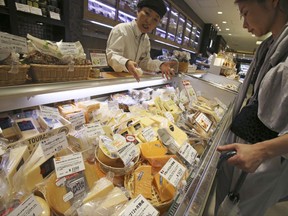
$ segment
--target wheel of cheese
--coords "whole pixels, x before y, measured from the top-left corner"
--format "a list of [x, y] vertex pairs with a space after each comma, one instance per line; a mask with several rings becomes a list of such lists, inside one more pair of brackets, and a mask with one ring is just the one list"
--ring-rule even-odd
[[[56, 178], [56, 173], [53, 173], [49, 178], [46, 187], [46, 197], [49, 205], [54, 212], [58, 215], [64, 215], [64, 214], [71, 206], [71, 205], [70, 201], [64, 201], [63, 198], [67, 193], [66, 187], [64, 186], [57, 186], [56, 184], [57, 176]], [[95, 180], [96, 182], [99, 178], [96, 173], [96, 165], [85, 162], [85, 169], [84, 173], [89, 190], [93, 187]]]
[[124, 164], [122, 160], [118, 157], [119, 158], [112, 158], [106, 155], [100, 147], [98, 148], [96, 148], [96, 152], [97, 158], [98, 158], [100, 162], [104, 163], [106, 165], [113, 167], [120, 168], [124, 168]]

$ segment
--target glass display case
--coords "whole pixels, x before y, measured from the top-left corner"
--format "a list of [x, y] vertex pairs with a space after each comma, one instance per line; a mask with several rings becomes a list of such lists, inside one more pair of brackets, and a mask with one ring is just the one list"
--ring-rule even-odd
[[88, 0], [88, 11], [92, 12], [93, 13], [101, 15], [107, 18], [115, 20], [116, 12], [116, 0]]
[[193, 47], [191, 48], [198, 49], [200, 40], [201, 30], [199, 27], [195, 26], [193, 26], [192, 29], [192, 33], [190, 41], [190, 45]]
[[185, 19], [184, 15], [180, 14], [179, 15], [179, 19], [177, 28], [176, 41], [178, 44], [182, 44], [183, 36], [184, 27], [185, 23]]
[[136, 0], [120, 0], [119, 3], [119, 8], [118, 19], [116, 19], [120, 22], [129, 22], [135, 19], [136, 18], [137, 6], [138, 1]]
[[172, 40], [170, 41], [175, 41], [175, 37], [176, 33], [178, 20], [179, 14], [179, 13], [176, 9], [172, 8], [171, 7], [170, 18], [168, 28], [168, 32], [167, 39]]
[[186, 26], [184, 32], [184, 38], [183, 45], [188, 46], [190, 43], [191, 32], [192, 26], [192, 22], [188, 20], [187, 21]]
[[170, 4], [165, 1], [164, 1], [166, 5], [167, 11], [166, 13], [160, 21], [156, 28], [155, 34], [160, 37], [165, 38], [166, 38], [167, 32], [167, 27], [168, 15], [170, 12]]

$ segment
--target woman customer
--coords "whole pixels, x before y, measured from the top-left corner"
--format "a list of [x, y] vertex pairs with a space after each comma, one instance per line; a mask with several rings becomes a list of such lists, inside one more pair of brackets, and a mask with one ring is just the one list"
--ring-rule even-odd
[[[240, 91], [235, 104], [231, 127], [226, 142], [228, 145], [219, 146], [217, 150], [221, 152], [226, 151], [236, 150], [237, 154], [229, 159], [220, 172], [217, 178], [216, 205], [215, 213], [224, 198], [233, 187], [240, 174], [241, 170], [248, 172], [246, 179], [240, 190], [240, 196], [239, 207], [242, 216], [263, 216], [268, 208], [275, 204], [282, 198], [288, 195], [288, 156], [288, 55], [288, 0], [237, 0], [234, 2], [238, 5], [243, 22], [243, 27], [253, 34], [259, 37], [271, 32], [273, 34], [263, 42], [258, 49]], [[251, 96], [248, 96], [248, 89], [251, 84], [253, 88]]]

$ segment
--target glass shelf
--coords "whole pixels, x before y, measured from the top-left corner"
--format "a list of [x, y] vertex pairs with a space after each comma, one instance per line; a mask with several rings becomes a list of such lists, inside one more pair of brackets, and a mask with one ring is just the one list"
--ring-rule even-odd
[[175, 9], [172, 8], [171, 10], [169, 24], [168, 29], [168, 33], [167, 38], [172, 41], [175, 41], [175, 37], [176, 33], [178, 20], [179, 12]]
[[177, 30], [176, 41], [178, 44], [182, 44], [183, 31], [184, 31], [185, 18], [181, 13], [179, 16], [178, 26]]
[[116, 20], [115, 19], [116, 11], [115, 6], [116, 8], [116, 0], [103, 1], [89, 0], [88, 1], [88, 11], [92, 12], [93, 13], [101, 15], [110, 19]]

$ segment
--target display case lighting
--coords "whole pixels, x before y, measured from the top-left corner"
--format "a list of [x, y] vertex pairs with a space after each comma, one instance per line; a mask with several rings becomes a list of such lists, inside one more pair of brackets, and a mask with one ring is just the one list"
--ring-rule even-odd
[[103, 2], [95, 1], [96, 3], [111, 10], [115, 12], [116, 10], [116, 9], [107, 5], [102, 3]]
[[156, 30], [161, 32], [165, 33], [167, 32], [159, 28], [156, 28]]
[[195, 54], [195, 52], [194, 51], [183, 48], [181, 48], [182, 50]]
[[181, 20], [184, 24], [185, 20], [182, 18], [180, 18], [180, 22]]
[[179, 48], [179, 47], [165, 42], [158, 40], [153, 40], [156, 42], [170, 46], [175, 48]]
[[114, 27], [103, 23], [102, 23], [90, 20], [88, 21], [90, 22], [97, 25], [103, 26], [108, 28], [112, 28], [111, 29]]
[[170, 12], [175, 16], [178, 16], [178, 13], [173, 11]]
[[137, 18], [133, 16], [124, 12], [120, 11], [119, 12], [120, 14], [130, 18], [132, 19], [136, 19]]

